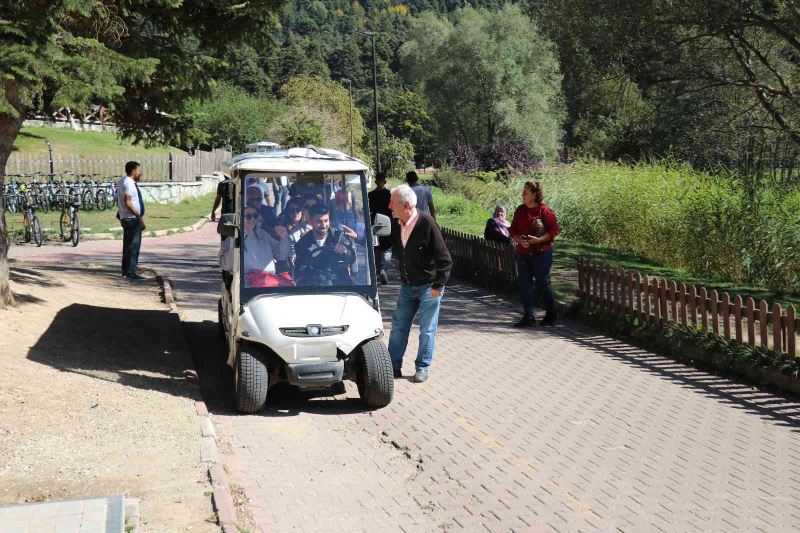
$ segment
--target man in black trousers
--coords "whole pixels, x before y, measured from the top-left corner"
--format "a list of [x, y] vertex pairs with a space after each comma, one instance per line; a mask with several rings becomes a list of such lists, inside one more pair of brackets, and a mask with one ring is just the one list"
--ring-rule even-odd
[[120, 179], [117, 185], [119, 210], [118, 214], [123, 230], [122, 275], [130, 280], [140, 280], [144, 278], [138, 274], [137, 268], [141, 242], [141, 236], [146, 227], [143, 218], [145, 211], [145, 207], [138, 184], [141, 178], [141, 167], [137, 161], [128, 161], [125, 167], [126, 176]]

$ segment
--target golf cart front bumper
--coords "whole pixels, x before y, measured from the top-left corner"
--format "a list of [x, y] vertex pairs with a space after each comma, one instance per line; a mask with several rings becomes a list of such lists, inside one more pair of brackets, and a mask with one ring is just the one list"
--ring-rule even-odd
[[332, 362], [294, 363], [285, 365], [287, 380], [290, 384], [303, 389], [310, 389], [325, 388], [342, 381], [344, 374], [344, 362], [342, 359]]

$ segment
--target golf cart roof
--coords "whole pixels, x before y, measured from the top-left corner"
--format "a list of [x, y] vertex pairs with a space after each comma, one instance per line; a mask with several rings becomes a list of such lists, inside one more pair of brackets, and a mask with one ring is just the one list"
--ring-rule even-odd
[[310, 173], [325, 173], [366, 172], [369, 168], [363, 161], [332, 149], [325, 149], [309, 146], [304, 148], [293, 148], [260, 153], [246, 153], [235, 156], [223, 165], [223, 169], [231, 176], [236, 171], [282, 172], [291, 173], [299, 172]]
[[277, 143], [268, 141], [261, 141], [256, 143], [248, 144], [246, 148], [248, 152], [259, 152], [276, 150], [280, 150], [281, 146]]

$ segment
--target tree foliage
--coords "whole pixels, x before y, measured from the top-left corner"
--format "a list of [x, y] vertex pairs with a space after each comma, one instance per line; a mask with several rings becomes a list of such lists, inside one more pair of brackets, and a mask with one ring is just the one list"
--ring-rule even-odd
[[[82, 112], [95, 102], [103, 102], [113, 109], [115, 123], [123, 134], [145, 141], [175, 141], [185, 137], [190, 122], [183, 113], [192, 98], [208, 94], [211, 81], [218, 72], [225, 47], [245, 37], [253, 41], [274, 22], [273, 9], [279, 4], [278, 0], [231, 1], [171, 0], [161, 2], [135, 1], [65, 0], [42, 2], [3, 1], [0, 10], [0, 170], [4, 168], [24, 116], [35, 103], [46, 108], [68, 106]], [[7, 250], [8, 244], [4, 214], [0, 205], [0, 307], [14, 302], [8, 284]]]
[[559, 146], [563, 108], [561, 92], [561, 79], [555, 47], [540, 34], [535, 24], [515, 5], [507, 5], [497, 12], [468, 8], [455, 12], [452, 22], [428, 14], [416, 19], [414, 37], [400, 49], [408, 79], [417, 81], [434, 106], [443, 144], [447, 146], [457, 138], [481, 147], [498, 139], [521, 137], [529, 143], [534, 154], [540, 157], [554, 154]]

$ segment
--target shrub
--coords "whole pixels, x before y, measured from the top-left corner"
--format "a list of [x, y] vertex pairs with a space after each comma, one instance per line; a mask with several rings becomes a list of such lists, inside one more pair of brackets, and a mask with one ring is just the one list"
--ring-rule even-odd
[[522, 139], [500, 139], [489, 144], [479, 151], [479, 157], [482, 169], [487, 170], [501, 170], [508, 169], [519, 172], [525, 171], [533, 167], [534, 163], [528, 143]]
[[471, 172], [479, 170], [480, 166], [480, 160], [474, 148], [469, 144], [462, 141], [457, 141], [448, 152], [447, 160], [453, 169], [463, 172]]

